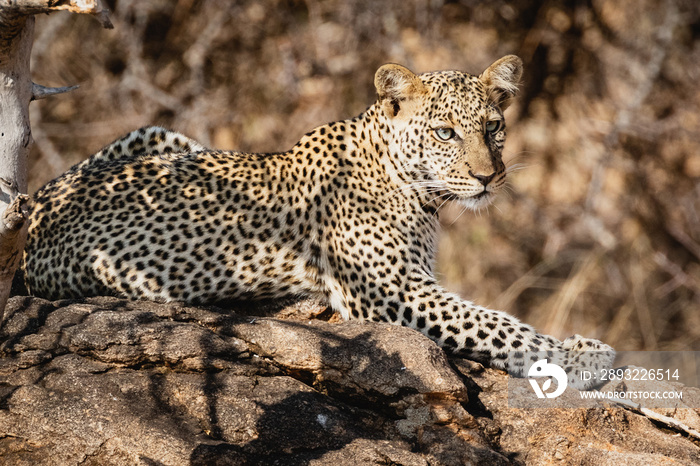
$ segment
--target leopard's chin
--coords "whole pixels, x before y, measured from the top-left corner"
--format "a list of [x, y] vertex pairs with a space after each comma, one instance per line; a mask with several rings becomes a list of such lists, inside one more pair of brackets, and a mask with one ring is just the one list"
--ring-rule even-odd
[[477, 211], [490, 205], [496, 197], [495, 193], [484, 190], [477, 194], [469, 196], [456, 196], [457, 203], [466, 208], [475, 211]]

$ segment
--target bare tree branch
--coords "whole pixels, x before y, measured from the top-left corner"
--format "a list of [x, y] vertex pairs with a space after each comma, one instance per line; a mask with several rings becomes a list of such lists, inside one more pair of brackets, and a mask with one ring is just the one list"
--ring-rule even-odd
[[626, 399], [616, 398], [612, 398], [611, 401], [625, 408], [639, 413], [654, 421], [664, 424], [669, 428], [679, 432], [682, 432], [697, 440], [700, 440], [700, 432], [683, 423], [672, 418], [658, 413], [642, 406], [642, 405]]
[[95, 16], [105, 28], [111, 29], [113, 26], [110, 20], [108, 11], [103, 5], [101, 0], [60, 0], [56, 1], [46, 0], [0, 0], [0, 24], [4, 24], [9, 19], [32, 15], [57, 11], [67, 11], [75, 13], [88, 14]]
[[31, 100], [40, 100], [45, 98], [51, 96], [72, 91], [80, 87], [78, 85], [54, 88], [43, 86], [33, 82], [32, 87], [32, 96]]

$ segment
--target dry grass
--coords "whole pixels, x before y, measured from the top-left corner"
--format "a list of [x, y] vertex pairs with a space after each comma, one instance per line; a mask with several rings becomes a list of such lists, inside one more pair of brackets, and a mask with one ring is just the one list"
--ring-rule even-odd
[[141, 125], [160, 124], [183, 132], [213, 147], [270, 152], [290, 147], [304, 132], [323, 122], [353, 116], [374, 101], [372, 82], [375, 69], [385, 62], [401, 62], [416, 71], [455, 68], [478, 73], [501, 55], [517, 53], [526, 61], [521, 101], [509, 112], [509, 134], [505, 158], [524, 167], [512, 174], [510, 189], [488, 212], [461, 214], [457, 208], [443, 211], [444, 235], [439, 258], [439, 273], [448, 287], [483, 304], [510, 311], [547, 332], [562, 337], [577, 333], [600, 338], [620, 349], [700, 350], [700, 90], [700, 8], [694, 0], [603, 0], [571, 6], [566, 1], [470, 2], [334, 0], [226, 2], [186, 0], [122, 1], [110, 2], [115, 31], [105, 31], [87, 18], [61, 14], [39, 18], [33, 61], [35, 80], [46, 85], [82, 84], [80, 91], [32, 104], [32, 125], [36, 141], [29, 189], [34, 189], [115, 138]]

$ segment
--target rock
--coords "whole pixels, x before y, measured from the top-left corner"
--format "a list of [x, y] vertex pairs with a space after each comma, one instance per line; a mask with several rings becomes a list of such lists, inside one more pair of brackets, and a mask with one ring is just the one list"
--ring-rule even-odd
[[[700, 462], [700, 449], [687, 438], [662, 429], [641, 415], [602, 403], [595, 408], [561, 409], [516, 409], [508, 407], [506, 374], [463, 359], [448, 359], [438, 347], [416, 331], [385, 324], [309, 320], [312, 306], [301, 306], [303, 314], [282, 310], [285, 319], [242, 315], [218, 308], [201, 308], [104, 298], [53, 302], [17, 296], [9, 301], [3, 325], [0, 366], [0, 455], [4, 464], [179, 465], [307, 464], [312, 465], [367, 464], [434, 465], [541, 463], [647, 464], [664, 460], [688, 464]], [[691, 423], [699, 417], [694, 411], [682, 418]]]

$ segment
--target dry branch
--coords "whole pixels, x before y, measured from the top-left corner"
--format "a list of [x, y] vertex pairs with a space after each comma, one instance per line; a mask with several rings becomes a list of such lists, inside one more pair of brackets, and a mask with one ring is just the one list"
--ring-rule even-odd
[[662, 415], [648, 408], [644, 407], [640, 404], [632, 402], [630, 400], [618, 398], [612, 398], [611, 401], [625, 408], [636, 412], [664, 425], [673, 430], [684, 433], [696, 440], [700, 440], [700, 432], [677, 420], [667, 416]]
[[60, 87], [56, 88], [48, 87], [33, 83], [32, 86], [32, 100], [39, 100], [55, 95], [72, 91], [80, 87], [77, 85], [65, 87]]
[[88, 14], [95, 16], [105, 28], [114, 28], [109, 18], [108, 10], [104, 6], [101, 0], [61, 0], [57, 1], [45, 0], [0, 0], [0, 24], [7, 25], [5, 21], [29, 16], [37, 14], [48, 13], [55, 11], [67, 11], [75, 13]]

